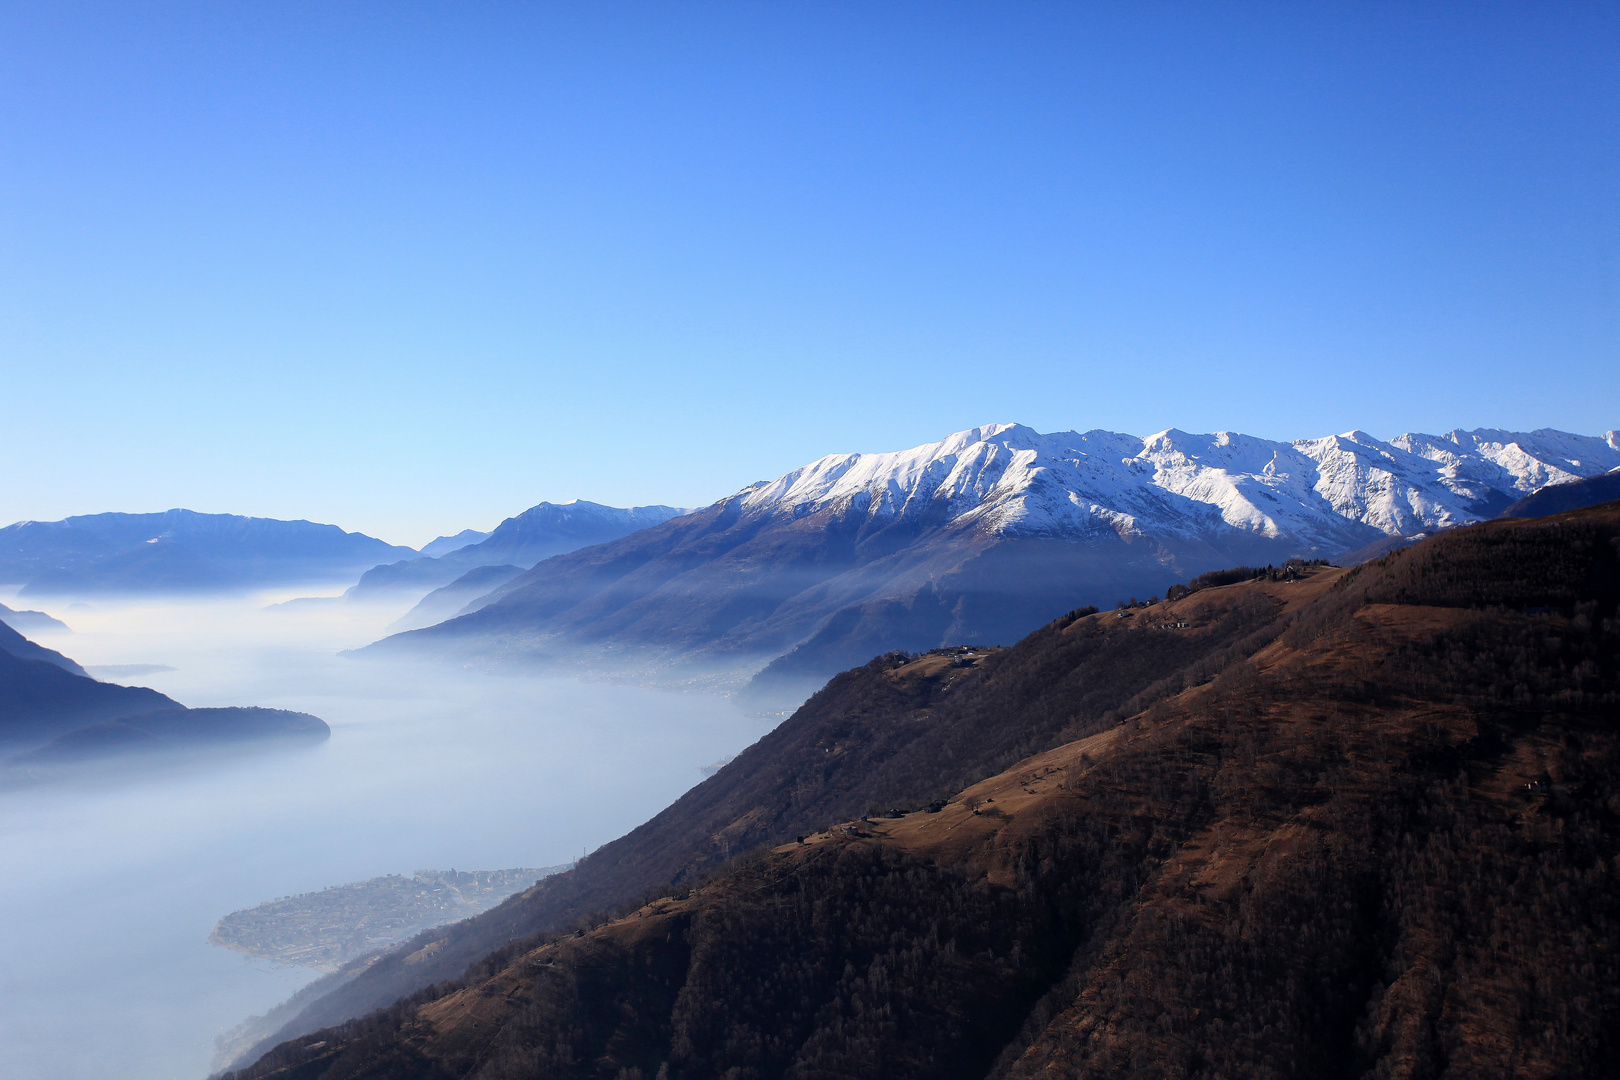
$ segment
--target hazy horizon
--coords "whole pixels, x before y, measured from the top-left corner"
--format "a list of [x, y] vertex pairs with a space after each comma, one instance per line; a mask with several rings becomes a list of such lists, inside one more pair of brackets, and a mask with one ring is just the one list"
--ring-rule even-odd
[[47, 1080], [97, 1080], [113, 1073], [137, 1080], [201, 1079], [214, 1055], [214, 1037], [283, 1000], [319, 973], [255, 960], [206, 943], [216, 919], [267, 900], [387, 874], [429, 869], [489, 870], [562, 864], [628, 831], [704, 778], [703, 768], [735, 753], [769, 728], [719, 697], [532, 677], [500, 677], [433, 665], [347, 661], [335, 652], [374, 639], [399, 605], [274, 609], [265, 605], [299, 590], [246, 597], [92, 603], [67, 613], [72, 631], [31, 636], [89, 666], [140, 664], [173, 668], [115, 680], [154, 687], [189, 706], [261, 705], [310, 712], [331, 724], [332, 738], [319, 747], [127, 761], [77, 769], [34, 788], [0, 792], [0, 917], [13, 943], [0, 984], [0, 1038], [12, 1075]]

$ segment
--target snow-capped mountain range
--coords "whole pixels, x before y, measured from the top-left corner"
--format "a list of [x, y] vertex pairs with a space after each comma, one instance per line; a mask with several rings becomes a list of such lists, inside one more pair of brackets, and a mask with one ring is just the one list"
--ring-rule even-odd
[[1620, 437], [1557, 432], [1458, 431], [1446, 436], [1407, 434], [1386, 442], [1361, 432], [1281, 443], [1234, 433], [1194, 435], [1170, 428], [1146, 438], [1103, 431], [1042, 434], [1019, 424], [977, 427], [904, 452], [830, 455], [683, 516], [539, 563], [468, 602], [457, 617], [376, 643], [376, 652], [426, 651], [477, 663], [555, 666], [640, 678], [744, 678], [768, 664], [755, 682], [814, 688], [829, 675], [886, 651], [968, 643], [1008, 643], [1071, 608], [1151, 595], [1207, 570], [1313, 556], [1339, 559], [1368, 547], [1489, 518], [1531, 491], [1620, 469]]
[[1620, 433], [1586, 436], [1545, 429], [1527, 433], [1485, 429], [1435, 436], [1410, 432], [1385, 442], [1361, 431], [1282, 443], [1231, 432], [1196, 435], [1170, 428], [1145, 438], [1105, 431], [1041, 433], [1019, 424], [996, 424], [959, 432], [939, 441], [899, 452], [829, 455], [776, 479], [744, 490], [740, 502], [752, 511], [803, 514], [831, 506], [846, 508], [875, 522], [923, 518], [1009, 535], [1081, 537], [1089, 533], [1192, 535], [1228, 527], [1272, 538], [1292, 538], [1311, 551], [1331, 551], [1367, 537], [1360, 524], [1392, 537], [1433, 531], [1488, 518], [1516, 499], [1535, 490], [1620, 468]]

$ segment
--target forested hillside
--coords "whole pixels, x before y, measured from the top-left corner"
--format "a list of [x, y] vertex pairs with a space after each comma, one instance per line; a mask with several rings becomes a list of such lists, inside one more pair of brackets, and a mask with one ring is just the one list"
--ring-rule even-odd
[[274, 1014], [265, 1045], [367, 1012], [464, 970], [467, 964], [514, 938], [572, 925], [572, 921], [670, 882], [685, 881], [754, 846], [780, 842], [864, 812], [928, 804], [1033, 752], [1109, 726], [1260, 647], [1278, 633], [1277, 615], [1327, 583], [1323, 577], [1311, 585], [1282, 585], [1236, 594], [1208, 591], [1178, 610], [1189, 626], [1175, 632], [1134, 633], [1129, 630], [1162, 622], [1164, 609], [1145, 608], [1088, 620], [1077, 611], [1037, 631], [1013, 649], [951, 648], [919, 656], [892, 652], [836, 677], [789, 719], [646, 824], [499, 908], [310, 988]]
[[[551, 924], [381, 1012], [280, 1045], [238, 1078], [653, 1077], [1605, 1076], [1620, 1042], [1620, 503], [1551, 518], [1499, 521], [1453, 531], [1351, 571], [1296, 567], [1123, 612], [1077, 613], [967, 667], [951, 654], [886, 658], [839, 678], [780, 729], [660, 817], [555, 881], [577, 890], [567, 902], [540, 888], [494, 912], [512, 927], [549, 903]], [[671, 883], [587, 915], [592, 872], [606, 898], [613, 868], [633, 866]], [[465, 939], [407, 945], [397, 964], [421, 966]], [[647, 853], [649, 837], [686, 838], [672, 864]], [[777, 844], [720, 864], [721, 857], [763, 839]], [[816, 769], [841, 753], [860, 769]]]

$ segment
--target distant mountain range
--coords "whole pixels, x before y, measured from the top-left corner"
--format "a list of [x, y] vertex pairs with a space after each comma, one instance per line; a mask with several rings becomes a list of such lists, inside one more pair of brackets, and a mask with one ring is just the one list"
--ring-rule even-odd
[[175, 510], [153, 514], [108, 513], [73, 517], [53, 522], [26, 521], [0, 528], [0, 584], [22, 584], [21, 596], [75, 596], [132, 593], [187, 593], [225, 591], [298, 583], [346, 580], [381, 561], [416, 554], [413, 550], [326, 524]]
[[[613, 540], [681, 515], [685, 509], [658, 505], [627, 508], [617, 508], [581, 500], [558, 504], [543, 502], [507, 519], [489, 534], [464, 533], [481, 539], [429, 558], [428, 549], [454, 538], [441, 538], [423, 549], [425, 555], [372, 567], [345, 596], [352, 600], [396, 599], [402, 595], [423, 596], [427, 592], [451, 585], [470, 572], [501, 566], [511, 567], [511, 576], [553, 556]], [[455, 613], [462, 605], [502, 583], [485, 570], [453, 592], [464, 598], [451, 605], [442, 598], [402, 621], [413, 625], [428, 625]]]
[[93, 762], [201, 750], [239, 750], [252, 746], [292, 743], [308, 744], [325, 741], [331, 733], [325, 722], [309, 714], [257, 707], [191, 708], [175, 705], [82, 726], [61, 734], [41, 746], [10, 757], [0, 772], [0, 784], [37, 781], [49, 775], [49, 771]]
[[[507, 566], [509, 577], [551, 556], [618, 538], [686, 512], [666, 505], [621, 509], [584, 501], [558, 504], [544, 502], [502, 522], [492, 533], [470, 530], [434, 539], [419, 552], [330, 525], [174, 510], [159, 514], [111, 513], [73, 517], [54, 522], [20, 522], [0, 529], [0, 584], [21, 585], [19, 596], [71, 597], [128, 594], [214, 593], [292, 584], [315, 584], [360, 579], [345, 596], [354, 600], [420, 598], [476, 570], [484, 570], [451, 590], [426, 607], [409, 625], [426, 625], [440, 620], [507, 579], [484, 568]], [[0, 607], [0, 619], [28, 630], [66, 629], [43, 614]]]
[[451, 536], [441, 536], [420, 548], [419, 555], [426, 557], [437, 557], [466, 546], [476, 544], [488, 538], [490, 533], [471, 529], [467, 529]]
[[797, 693], [880, 651], [977, 642], [1009, 642], [1065, 609], [1157, 593], [1178, 578], [1238, 563], [1279, 563], [1292, 556], [1336, 557], [1382, 539], [1434, 532], [1493, 517], [1524, 494], [1620, 468], [1620, 436], [1486, 430], [1379, 440], [1361, 431], [1284, 443], [1228, 432], [1196, 435], [1172, 429], [1144, 438], [1105, 431], [1040, 433], [1019, 424], [974, 428], [904, 452], [828, 456], [691, 513], [611, 541], [546, 560], [469, 604], [458, 618], [380, 641], [366, 652], [414, 651], [493, 664], [545, 665], [654, 679], [732, 682], [770, 662], [755, 686]]
[[509, 564], [481, 566], [468, 571], [449, 584], [436, 589], [423, 598], [408, 612], [388, 627], [390, 631], [397, 632], [429, 626], [453, 617], [509, 581], [525, 572], [525, 567]]

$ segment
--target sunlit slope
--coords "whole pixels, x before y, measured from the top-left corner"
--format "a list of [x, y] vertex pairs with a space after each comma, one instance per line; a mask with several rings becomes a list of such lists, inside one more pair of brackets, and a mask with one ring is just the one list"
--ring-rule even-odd
[[[581, 924], [584, 933], [517, 941], [445, 984], [371, 1018], [287, 1043], [241, 1076], [404, 1077], [840, 1076], [1607, 1075], [1620, 1022], [1620, 756], [1615, 719], [1620, 702], [1620, 503], [1546, 519], [1494, 522], [1447, 534], [1359, 568], [1206, 590], [1170, 604], [1063, 620], [965, 669], [943, 656], [849, 673], [785, 725], [774, 755], [763, 742], [708, 782], [738, 792], [774, 768], [785, 770], [732, 828], [801, 799], [817, 808], [823, 828]], [[862, 822], [814, 800], [835, 750], [852, 764], [907, 724], [917, 729], [873, 795], [906, 813]], [[1144, 690], [1096, 687], [1162, 650], [1171, 659]], [[936, 812], [918, 806], [931, 779], [956, 783], [983, 768]], [[1247, 610], [1259, 623], [1232, 642], [1215, 629]], [[560, 884], [616, 857], [610, 845]], [[490, 913], [511, 918], [543, 888]]]
[[701, 678], [739, 683], [772, 661], [761, 682], [812, 687], [877, 652], [965, 643], [1009, 643], [1066, 609], [1162, 592], [1170, 582], [1225, 565], [1280, 563], [1292, 556], [1336, 556], [1384, 537], [1435, 531], [1492, 517], [1516, 498], [1547, 483], [1571, 480], [1620, 466], [1620, 437], [1489, 431], [1379, 440], [1360, 432], [1286, 444], [1227, 432], [1199, 436], [1171, 429], [1146, 438], [1100, 431], [1042, 434], [1018, 425], [991, 425], [898, 453], [831, 455], [695, 512], [621, 539], [544, 561], [476, 602], [460, 618], [380, 642], [376, 652], [417, 651], [487, 664], [546, 666], [674, 680]]

